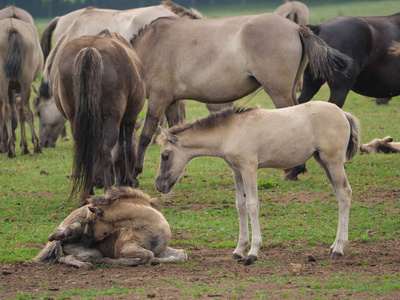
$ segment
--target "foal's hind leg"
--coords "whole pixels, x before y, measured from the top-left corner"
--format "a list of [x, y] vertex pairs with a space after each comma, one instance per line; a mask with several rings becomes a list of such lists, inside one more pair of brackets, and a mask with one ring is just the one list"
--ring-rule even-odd
[[164, 263], [179, 262], [186, 262], [188, 258], [187, 255], [186, 251], [182, 249], [175, 249], [168, 247], [167, 247], [165, 252], [159, 257], [155, 257], [152, 262], [152, 264]]
[[336, 238], [330, 249], [329, 253], [333, 259], [344, 255], [343, 249], [348, 242], [348, 229], [349, 213], [352, 191], [346, 176], [344, 168], [344, 159], [339, 157], [334, 161], [326, 159], [321, 154], [313, 156], [318, 161], [325, 171], [328, 178], [333, 186], [338, 201], [339, 207], [338, 228]]

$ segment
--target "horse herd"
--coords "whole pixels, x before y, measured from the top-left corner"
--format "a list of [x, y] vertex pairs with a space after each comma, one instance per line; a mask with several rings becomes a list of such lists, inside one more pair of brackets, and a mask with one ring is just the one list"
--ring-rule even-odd
[[[53, 242], [38, 256], [37, 261], [60, 260], [60, 249], [85, 261], [132, 258], [133, 253], [140, 253], [140, 263], [164, 261], [155, 258], [169, 258], [165, 261], [185, 261], [187, 257], [182, 250], [167, 248], [171, 232], [160, 216], [157, 220], [164, 231], [156, 236], [139, 235], [140, 241], [125, 239], [129, 250], [99, 250], [90, 246], [94, 239], [97, 243], [105, 238], [115, 242], [121, 234], [134, 235], [132, 221], [122, 220], [118, 226], [109, 222], [117, 220], [109, 210], [118, 204], [129, 208], [132, 203], [121, 199], [148, 199], [132, 189], [112, 186], [139, 186], [138, 176], [143, 170], [146, 150], [160, 122], [165, 117], [171, 129], [160, 129], [161, 159], [156, 181], [157, 190], [167, 194], [179, 178], [188, 162], [198, 156], [222, 157], [233, 171], [236, 188], [236, 200], [240, 223], [239, 242], [232, 256], [240, 260], [250, 240], [246, 214], [250, 215], [253, 235], [246, 263], [250, 264], [257, 259], [262, 240], [258, 221], [257, 168], [297, 169], [312, 156], [320, 163], [334, 188], [339, 204], [339, 220], [337, 236], [330, 250], [332, 257], [342, 256], [347, 240], [351, 189], [344, 172], [344, 162], [354, 156], [359, 146], [359, 126], [356, 118], [341, 110], [350, 89], [365, 96], [382, 98], [400, 95], [400, 14], [382, 17], [337, 17], [317, 25], [308, 25], [308, 8], [298, 1], [284, 3], [275, 13], [210, 19], [203, 19], [198, 11], [184, 8], [170, 1], [164, 1], [160, 5], [122, 11], [89, 7], [55, 18], [43, 32], [41, 44], [30, 14], [16, 7], [8, 7], [0, 11], [0, 61], [2, 65], [0, 91], [1, 114], [0, 151], [15, 158], [15, 131], [18, 116], [20, 121], [22, 154], [29, 154], [24, 125], [26, 119], [30, 127], [35, 153], [41, 153], [41, 147], [54, 147], [68, 119], [74, 141], [74, 155], [71, 196], [90, 202], [70, 215], [53, 234]], [[264, 110], [257, 108], [230, 107], [193, 123], [185, 124], [185, 99], [224, 106], [253, 92], [262, 87], [279, 110]], [[43, 69], [43, 77], [34, 102], [35, 113], [39, 116], [39, 139], [33, 126], [33, 115], [29, 107], [30, 85]], [[310, 101], [326, 81], [331, 91], [329, 103], [313, 102], [297, 105]], [[137, 145], [137, 119], [147, 97], [148, 103], [144, 126]], [[93, 196], [93, 185], [103, 185], [106, 193], [104, 202]], [[296, 90], [303, 75], [300, 97], [296, 98]], [[300, 168], [285, 178], [295, 179]], [[137, 264], [138, 259], [123, 263], [128, 265]], [[84, 266], [73, 259], [72, 265]], [[102, 237], [94, 233], [104, 230]], [[166, 239], [153, 241], [162, 235]], [[87, 255], [88, 248], [96, 252]]]

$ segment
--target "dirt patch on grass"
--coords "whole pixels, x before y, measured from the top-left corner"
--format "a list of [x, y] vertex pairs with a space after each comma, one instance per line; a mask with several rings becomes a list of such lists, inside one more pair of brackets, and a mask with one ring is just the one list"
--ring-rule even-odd
[[[394, 291], [378, 291], [383, 276], [387, 274], [391, 278], [399, 279], [400, 269], [400, 238], [379, 242], [350, 242], [345, 249], [345, 256], [338, 259], [332, 259], [328, 256], [329, 244], [309, 245], [304, 242], [284, 243], [271, 247], [263, 247], [259, 254], [259, 259], [255, 264], [247, 266], [230, 258], [233, 248], [210, 249], [205, 247], [173, 246], [187, 250], [190, 260], [184, 264], [164, 264], [152, 266], [124, 267], [108, 267], [96, 266], [90, 270], [83, 270], [60, 264], [36, 264], [29, 261], [9, 264], [0, 262], [0, 299], [6, 299], [18, 297], [29, 298], [23, 295], [40, 296], [46, 299], [79, 299], [83, 297], [91, 297], [97, 299], [144, 299], [148, 298], [165, 299], [206, 299], [210, 298], [229, 299], [250, 299], [259, 298], [280, 299], [285, 297], [302, 299], [320, 297], [324, 298], [377, 299], [398, 299], [398, 283]], [[398, 190], [391, 192], [372, 192], [372, 197], [364, 197], [365, 201], [398, 201]], [[317, 196], [299, 193], [295, 195], [289, 195], [281, 201], [291, 201], [310, 202]], [[301, 271], [293, 273], [291, 263], [301, 267]], [[358, 282], [366, 282], [365, 290], [359, 288]], [[189, 204], [193, 210], [203, 209], [193, 204]], [[320, 199], [329, 198], [328, 194], [319, 195]], [[102, 291], [108, 291], [110, 294], [100, 293]]]

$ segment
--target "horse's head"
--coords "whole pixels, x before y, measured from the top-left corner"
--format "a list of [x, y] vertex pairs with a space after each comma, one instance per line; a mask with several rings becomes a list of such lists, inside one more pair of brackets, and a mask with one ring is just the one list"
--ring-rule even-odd
[[55, 104], [53, 96], [46, 92], [46, 89], [48, 89], [48, 85], [42, 82], [39, 92], [33, 85], [32, 88], [35, 93], [34, 104], [34, 109], [35, 113], [39, 118], [39, 137], [42, 147], [55, 147], [57, 139], [60, 135], [64, 127], [66, 120], [61, 114], [58, 110]]
[[104, 219], [104, 212], [101, 208], [95, 207], [91, 203], [88, 207], [89, 209], [88, 214], [86, 220], [86, 226], [83, 235], [83, 240], [84, 244], [88, 247], [94, 243], [102, 240], [114, 232], [115, 228], [112, 223], [108, 222]]
[[162, 131], [158, 137], [158, 142], [162, 145], [161, 152], [161, 160], [158, 171], [156, 181], [156, 187], [158, 191], [165, 194], [170, 192], [171, 189], [180, 177], [190, 159], [190, 157], [186, 151], [182, 148], [178, 137], [166, 130], [160, 127]]

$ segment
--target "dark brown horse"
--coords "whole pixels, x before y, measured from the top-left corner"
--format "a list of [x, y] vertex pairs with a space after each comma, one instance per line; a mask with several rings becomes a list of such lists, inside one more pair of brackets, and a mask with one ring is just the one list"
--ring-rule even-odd
[[33, 118], [33, 114], [29, 106], [29, 101], [32, 83], [41, 72], [43, 64], [43, 55], [40, 46], [37, 32], [35, 26], [31, 23], [25, 22], [15, 18], [7, 18], [0, 21], [0, 64], [1, 68], [0, 75], [0, 118], [1, 129], [5, 126], [7, 134], [7, 141], [4, 141], [3, 134], [3, 130], [0, 131], [0, 149], [7, 152], [9, 157], [15, 157], [15, 138], [13, 133], [12, 118], [12, 112], [16, 105], [15, 91], [19, 91], [20, 95], [20, 102], [18, 106], [18, 112], [21, 130], [21, 150], [22, 154], [29, 154], [28, 146], [25, 129], [25, 122], [27, 121], [30, 128], [35, 153], [41, 153], [41, 148], [34, 127]]
[[[315, 76], [325, 78], [334, 70], [343, 71], [350, 63], [348, 57], [329, 47], [309, 30], [274, 14], [259, 15], [197, 20], [189, 20], [174, 18], [160, 18], [152, 23], [131, 41], [145, 67], [147, 96], [149, 103], [144, 128], [140, 137], [137, 163], [135, 167], [135, 175], [142, 173], [145, 153], [160, 118], [170, 104], [182, 99], [190, 99], [208, 103], [226, 103], [242, 98], [262, 86], [269, 95], [277, 108], [291, 106], [297, 104], [295, 88], [308, 62], [312, 65]], [[177, 124], [176, 120], [169, 125]]]
[[111, 168], [112, 163], [111, 152], [117, 141], [122, 149], [116, 159], [123, 162], [126, 167], [122, 179], [117, 172], [117, 182], [121, 185], [131, 186], [135, 185], [129, 166], [134, 165], [135, 155], [132, 145], [132, 135], [138, 115], [144, 105], [145, 97], [145, 88], [142, 79], [142, 66], [135, 52], [129, 43], [120, 35], [107, 30], [97, 35], [88, 35], [73, 40], [61, 51], [58, 71], [55, 78], [54, 93], [55, 102], [58, 108], [70, 122], [72, 134], [75, 141], [71, 197], [79, 193], [82, 200], [87, 198], [91, 192], [93, 187], [94, 163], [98, 160], [103, 171], [105, 191], [113, 184]]
[[324, 80], [320, 78], [314, 78], [307, 66], [304, 75], [304, 80], [302, 92], [298, 100], [300, 104], [309, 101], [310, 101], [324, 83], [327, 82], [331, 91], [329, 102], [334, 103], [340, 107], [344, 105], [347, 96], [350, 90], [365, 96], [381, 98], [389, 98], [400, 94], [400, 57], [393, 55], [391, 49], [396, 42], [400, 42], [400, 13], [388, 16], [376, 17], [336, 17], [317, 25], [309, 25], [310, 29], [330, 46], [353, 58], [353, 62], [350, 68], [346, 74], [335, 72]]

